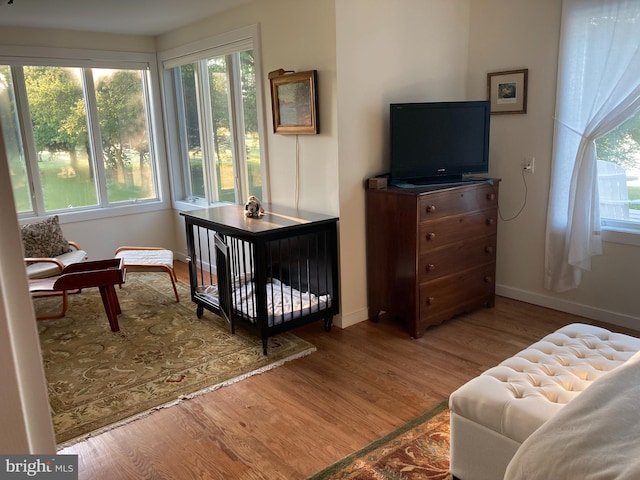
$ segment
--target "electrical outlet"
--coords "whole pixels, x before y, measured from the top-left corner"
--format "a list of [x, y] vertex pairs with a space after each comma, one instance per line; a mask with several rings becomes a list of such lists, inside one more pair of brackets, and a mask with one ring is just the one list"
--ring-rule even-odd
[[525, 157], [523, 165], [523, 168], [524, 172], [530, 173], [534, 173], [535, 159], [535, 157]]

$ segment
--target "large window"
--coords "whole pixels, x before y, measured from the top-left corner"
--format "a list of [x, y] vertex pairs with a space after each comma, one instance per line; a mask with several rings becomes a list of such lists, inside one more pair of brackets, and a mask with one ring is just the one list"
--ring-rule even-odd
[[173, 52], [164, 54], [166, 104], [174, 107], [168, 109], [168, 126], [172, 147], [171, 155], [174, 171], [176, 198], [205, 206], [217, 202], [243, 203], [250, 194], [263, 198], [261, 131], [260, 95], [257, 78], [256, 58], [254, 54], [253, 38], [240, 35], [240, 40], [217, 46], [216, 39], [211, 39], [204, 50], [201, 45], [184, 47], [179, 53]]
[[149, 69], [143, 67], [111, 68], [72, 67], [27, 61], [18, 65], [3, 64], [0, 58], [0, 117], [17, 211], [22, 216], [41, 216], [47, 214], [159, 202], [159, 190], [150, 106]]

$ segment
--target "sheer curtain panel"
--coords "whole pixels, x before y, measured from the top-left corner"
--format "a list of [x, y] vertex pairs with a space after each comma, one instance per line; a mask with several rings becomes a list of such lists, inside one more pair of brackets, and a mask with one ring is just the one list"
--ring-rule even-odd
[[592, 256], [602, 253], [599, 204], [597, 185], [596, 139], [612, 130], [640, 110], [640, 2], [636, 0], [563, 0], [561, 34], [559, 56], [553, 160], [546, 237], [545, 288], [561, 293], [579, 286], [583, 272], [590, 270]]

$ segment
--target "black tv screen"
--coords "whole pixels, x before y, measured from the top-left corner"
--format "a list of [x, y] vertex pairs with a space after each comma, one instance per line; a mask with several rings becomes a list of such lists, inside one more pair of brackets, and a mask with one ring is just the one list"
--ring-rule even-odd
[[490, 101], [462, 101], [460, 102], [404, 103], [390, 104], [391, 154], [391, 182], [402, 182], [412, 184], [423, 184], [435, 182], [462, 180], [465, 174], [488, 173], [489, 162]]

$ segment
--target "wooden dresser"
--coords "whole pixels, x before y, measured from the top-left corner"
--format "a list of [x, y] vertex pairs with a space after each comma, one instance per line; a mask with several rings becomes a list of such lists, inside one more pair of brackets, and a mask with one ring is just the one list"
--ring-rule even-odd
[[495, 299], [495, 273], [498, 191], [498, 179], [485, 182], [469, 183], [451, 187], [429, 187], [410, 189], [391, 187], [387, 189], [367, 189], [366, 194], [367, 249], [367, 268], [369, 319], [376, 321], [381, 311], [403, 318], [411, 337], [420, 338], [429, 326], [438, 324], [457, 315], [484, 306], [493, 307]]

